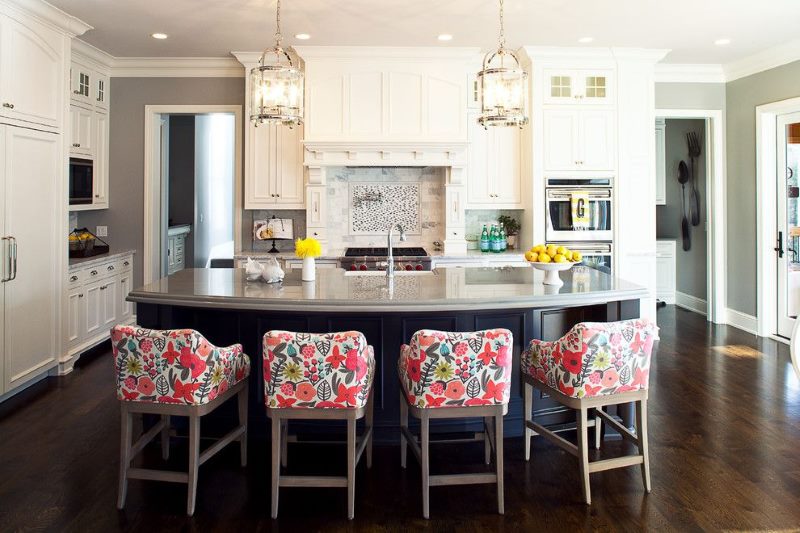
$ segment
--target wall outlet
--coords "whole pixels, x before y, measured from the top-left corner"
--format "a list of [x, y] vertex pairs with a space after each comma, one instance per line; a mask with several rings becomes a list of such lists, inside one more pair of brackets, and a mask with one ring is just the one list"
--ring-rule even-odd
[[107, 237], [108, 235], [108, 227], [106, 226], [97, 226], [96, 229], [96, 236], [101, 237]]

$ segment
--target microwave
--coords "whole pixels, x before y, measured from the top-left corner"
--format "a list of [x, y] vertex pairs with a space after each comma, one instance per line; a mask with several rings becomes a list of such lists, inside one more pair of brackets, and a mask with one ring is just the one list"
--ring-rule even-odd
[[93, 170], [94, 164], [92, 160], [71, 157], [69, 161], [69, 205], [77, 205], [92, 204], [94, 191], [93, 182]]

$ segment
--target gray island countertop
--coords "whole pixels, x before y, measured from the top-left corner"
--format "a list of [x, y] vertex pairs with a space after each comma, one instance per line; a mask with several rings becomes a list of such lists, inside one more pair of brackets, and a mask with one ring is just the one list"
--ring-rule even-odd
[[315, 282], [301, 282], [299, 269], [288, 271], [283, 282], [278, 284], [246, 281], [244, 269], [186, 269], [131, 292], [127, 299], [132, 302], [180, 306], [240, 310], [264, 310], [352, 312], [376, 312], [443, 311], [473, 309], [503, 309], [594, 305], [614, 301], [639, 299], [648, 295], [644, 288], [590, 268], [578, 267], [559, 273], [565, 285], [558, 287], [542, 285], [543, 272], [530, 268], [495, 268], [487, 267], [465, 268], [440, 268], [428, 272], [398, 273], [391, 285], [383, 273], [367, 273], [347, 272], [341, 269], [317, 269]]

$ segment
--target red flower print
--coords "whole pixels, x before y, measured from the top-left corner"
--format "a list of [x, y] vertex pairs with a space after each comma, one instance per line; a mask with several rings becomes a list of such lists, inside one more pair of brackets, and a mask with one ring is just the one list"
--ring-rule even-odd
[[213, 400], [217, 397], [219, 393], [218, 388], [211, 388], [213, 389], [209, 392], [208, 397], [209, 401]]
[[128, 376], [124, 381], [123, 383], [125, 388], [132, 390], [135, 390], [137, 385], [137, 379], [133, 376]]
[[503, 335], [503, 333], [501, 332], [491, 331], [487, 331], [486, 333], [486, 337], [491, 340], [496, 339]]
[[355, 406], [357, 402], [356, 397], [358, 392], [359, 386], [357, 385], [350, 387], [340, 383], [338, 387], [337, 396], [335, 402], [345, 403], [348, 407]]
[[191, 404], [193, 403], [193, 393], [199, 388], [200, 384], [184, 383], [176, 379], [173, 386], [174, 393], [173, 394], [173, 398], [178, 399]]
[[331, 364], [333, 369], [337, 369], [344, 360], [345, 362], [345, 357], [341, 355], [340, 350], [338, 345], [334, 345], [331, 355], [326, 358], [325, 361]]
[[603, 387], [611, 387], [617, 384], [619, 379], [619, 375], [614, 369], [609, 369], [604, 372], [601, 380]]
[[633, 387], [642, 389], [647, 388], [649, 375], [649, 369], [636, 368], [634, 372], [634, 378], [631, 384]]
[[596, 385], [596, 384], [600, 383], [602, 374], [602, 372], [597, 371], [599, 372], [594, 372], [590, 374], [588, 378], [590, 382]]
[[183, 347], [181, 350], [179, 360], [180, 365], [191, 370], [191, 375], [194, 380], [205, 371], [207, 366], [205, 362], [192, 351], [189, 347]]
[[487, 342], [484, 347], [484, 351], [479, 354], [478, 353], [478, 357], [482, 362], [484, 366], [489, 365], [492, 359], [498, 355], [491, 351], [491, 345]]
[[491, 402], [490, 400], [479, 398], [470, 398], [463, 404], [466, 406], [477, 406], [490, 404]]
[[300, 383], [297, 387], [295, 393], [297, 398], [302, 401], [306, 402], [310, 401], [314, 399], [316, 395], [316, 391], [313, 385], [306, 383]]
[[238, 367], [235, 373], [235, 378], [237, 382], [242, 380], [244, 378], [245, 370], [244, 366]]
[[421, 365], [420, 361], [416, 359], [408, 360], [407, 373], [408, 377], [415, 383], [419, 381], [421, 377]]
[[268, 336], [266, 339], [266, 344], [269, 346], [273, 346], [273, 347], [279, 344], [280, 344], [281, 340], [279, 337], [273, 336]]
[[564, 394], [568, 396], [573, 396], [574, 392], [574, 387], [569, 387], [560, 381], [558, 383], [558, 390]]
[[493, 380], [489, 380], [486, 385], [486, 391], [482, 397], [483, 399], [492, 400], [496, 402], [502, 402], [505, 389], [506, 385], [504, 382], [496, 383]]
[[560, 364], [563, 358], [562, 349], [561, 344], [556, 343], [553, 347], [551, 354], [556, 365]]
[[345, 366], [348, 370], [353, 371], [357, 369], [358, 363], [358, 350], [355, 349], [351, 349], [347, 351], [345, 362]]
[[503, 368], [509, 368], [511, 361], [509, 346], [507, 345], [501, 345], [498, 349], [496, 360], [497, 365]]
[[133, 392], [122, 389], [122, 393], [125, 400], [134, 400], [139, 396], [139, 392], [133, 391]]
[[293, 395], [295, 391], [294, 386], [292, 383], [288, 382], [281, 385], [280, 389], [281, 393], [285, 395], [285, 396], [289, 396]]
[[433, 394], [438, 396], [443, 394], [444, 392], [444, 386], [442, 382], [436, 381], [438, 382], [434, 382], [430, 387], [430, 390]]
[[437, 398], [432, 396], [428, 394], [425, 395], [427, 406], [430, 407], [440, 407], [444, 401], [446, 399], [443, 397], [439, 397]]
[[146, 396], [152, 395], [155, 390], [155, 386], [152, 380], [148, 377], [141, 377], [138, 384], [137, 389], [141, 393]]
[[175, 361], [180, 355], [180, 353], [174, 349], [173, 341], [170, 341], [167, 345], [167, 350], [163, 354], [163, 356], [167, 361], [169, 365], [174, 365]]
[[587, 397], [588, 396], [594, 396], [598, 394], [598, 392], [603, 388], [600, 386], [592, 386], [588, 384], [585, 384], [584, 389]]
[[640, 334], [637, 332], [634, 339], [631, 343], [631, 351], [635, 354], [639, 354], [641, 351], [645, 343], [641, 339]]
[[465, 393], [465, 389], [463, 385], [460, 381], [451, 381], [446, 386], [444, 394], [447, 398], [452, 399], [459, 399], [463, 397]]
[[561, 361], [566, 371], [572, 374], [577, 374], [581, 373], [582, 359], [583, 354], [582, 351], [572, 351], [568, 350], [564, 353]]
[[272, 372], [271, 364], [268, 363], [263, 366], [264, 380], [267, 382], [271, 382]]
[[140, 349], [144, 352], [149, 352], [152, 350], [153, 344], [152, 340], [148, 338], [145, 338], [141, 340], [139, 345]]
[[275, 396], [277, 396], [278, 403], [278, 407], [281, 408], [289, 408], [298, 400], [295, 398], [285, 398], [279, 394]]
[[206, 358], [212, 351], [211, 346], [204, 338], [199, 344], [196, 351], [199, 356]]
[[310, 344], [306, 344], [301, 347], [301, 353], [303, 357], [307, 359], [313, 357], [315, 353], [316, 349], [314, 345]]
[[228, 381], [221, 381], [218, 387], [218, 393], [221, 394], [225, 392], [228, 388]]
[[468, 351], [468, 346], [465, 342], [460, 342], [454, 346], [453, 351], [456, 355], [460, 357], [465, 355]]
[[160, 396], [156, 399], [157, 403], [178, 404], [183, 403], [181, 399], [173, 398], [175, 397], [164, 396]]

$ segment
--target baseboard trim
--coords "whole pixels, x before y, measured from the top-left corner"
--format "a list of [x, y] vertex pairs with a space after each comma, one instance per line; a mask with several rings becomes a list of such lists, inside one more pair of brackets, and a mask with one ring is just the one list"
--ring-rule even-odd
[[756, 317], [733, 309], [727, 308], [726, 311], [726, 323], [753, 335], [758, 335], [758, 321]]
[[707, 315], [707, 304], [706, 300], [678, 291], [675, 292], [675, 305], [682, 308], [704, 315]]

